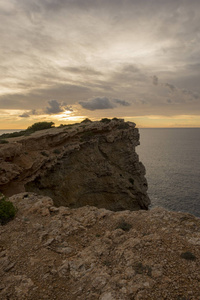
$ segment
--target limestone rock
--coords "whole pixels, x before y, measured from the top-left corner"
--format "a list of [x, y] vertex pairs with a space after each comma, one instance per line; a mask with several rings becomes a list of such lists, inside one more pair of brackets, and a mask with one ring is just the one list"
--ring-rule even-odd
[[[200, 229], [200, 219], [185, 213], [168, 212], [164, 209], [158, 208], [147, 211], [142, 210], [136, 211], [125, 211], [115, 212], [88, 206], [72, 209], [65, 207], [56, 208], [50, 198], [32, 193], [22, 193], [11, 197], [10, 199], [18, 209], [15, 219], [0, 228], [0, 299], [18, 299], [35, 300], [40, 299], [97, 300], [164, 299], [185, 299], [196, 300], [200, 299], [200, 245], [198, 241]], [[188, 260], [180, 255], [186, 251], [195, 256], [195, 260]], [[49, 214], [42, 214], [48, 209]], [[192, 224], [189, 228], [186, 224]]]
[[145, 178], [145, 170], [134, 148], [139, 144], [139, 133], [134, 123], [124, 121], [120, 120], [113, 120], [108, 123], [100, 122], [89, 122], [72, 125], [71, 130], [67, 127], [38, 131], [30, 136], [8, 139], [9, 144], [0, 145], [1, 164], [0, 173], [0, 191], [9, 196], [20, 192], [29, 191], [36, 192], [48, 196], [52, 198], [56, 206], [67, 206], [73, 208], [88, 205], [104, 208], [116, 211], [129, 209], [130, 210], [147, 209], [150, 203], [147, 193], [147, 182]]

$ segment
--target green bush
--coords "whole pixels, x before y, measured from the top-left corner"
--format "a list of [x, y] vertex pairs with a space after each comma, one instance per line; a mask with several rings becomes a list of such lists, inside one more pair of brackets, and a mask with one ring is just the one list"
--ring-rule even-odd
[[16, 213], [16, 209], [13, 204], [12, 202], [6, 200], [4, 196], [2, 196], [2, 198], [0, 200], [0, 224], [4, 225], [5, 224], [9, 221], [13, 219]]
[[105, 118], [104, 118], [100, 120], [100, 122], [107, 123], [111, 122], [111, 119]]
[[7, 144], [9, 142], [6, 140], [0, 140], [0, 144]]
[[192, 261], [196, 260], [195, 254], [194, 256], [191, 252], [187, 251], [185, 252], [180, 255], [182, 259], [183, 258], [187, 260], [192, 260]]
[[38, 122], [36, 123], [35, 123], [29, 127], [28, 127], [27, 131], [35, 132], [36, 131], [47, 129], [54, 127], [54, 123], [52, 122]]
[[37, 122], [30, 126], [25, 130], [19, 131], [20, 132], [6, 133], [1, 135], [0, 138], [0, 139], [9, 138], [24, 136], [27, 136], [36, 131], [52, 128], [54, 127], [54, 123], [52, 122]]
[[47, 152], [43, 151], [39, 152], [42, 153], [40, 154], [46, 157], [50, 156], [49, 155]]
[[129, 182], [132, 184], [134, 184], [134, 179], [130, 178], [129, 177]]
[[92, 123], [92, 122], [89, 118], [87, 118], [85, 119], [80, 123]]
[[132, 225], [124, 221], [121, 221], [116, 228], [117, 229], [122, 229], [124, 231], [129, 231], [132, 227]]
[[60, 154], [62, 152], [58, 149], [54, 149], [53, 153], [56, 154]]
[[119, 129], [128, 129], [130, 127], [128, 123], [123, 123], [119, 125], [118, 128]]
[[81, 136], [81, 138], [80, 138], [82, 142], [85, 141], [91, 140], [90, 139], [91, 137], [95, 135], [95, 133], [91, 131], [88, 131], [84, 132]]

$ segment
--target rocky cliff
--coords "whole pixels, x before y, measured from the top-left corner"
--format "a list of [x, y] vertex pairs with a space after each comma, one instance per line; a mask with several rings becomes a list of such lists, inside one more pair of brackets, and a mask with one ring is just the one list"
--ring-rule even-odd
[[115, 212], [104, 209], [88, 206], [72, 209], [65, 207], [55, 207], [52, 200], [48, 197], [29, 193], [23, 193], [11, 197], [10, 199], [18, 209], [15, 219], [4, 226], [0, 226], [0, 300], [36, 300], [40, 299], [73, 300], [155, 300], [159, 299], [180, 300], [200, 300], [200, 219], [188, 214], [169, 212], [158, 207], [152, 210], [126, 211]]
[[135, 148], [139, 143], [139, 133], [134, 123], [116, 119], [116, 120], [101, 122], [86, 122], [60, 128], [55, 128], [39, 131], [29, 136], [17, 138], [8, 139], [9, 143], [0, 145], [0, 191], [8, 196], [25, 191], [31, 191], [50, 196], [53, 199], [56, 206], [64, 205], [73, 208], [88, 205], [105, 208], [116, 211], [129, 209], [130, 210], [147, 209], [150, 202], [147, 193], [147, 183], [145, 177], [145, 168], [139, 160]]

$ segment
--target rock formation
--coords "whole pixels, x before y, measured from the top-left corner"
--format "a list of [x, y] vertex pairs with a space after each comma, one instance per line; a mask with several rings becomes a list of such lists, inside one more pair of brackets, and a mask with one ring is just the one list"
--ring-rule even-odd
[[200, 219], [188, 214], [171, 212], [158, 208], [147, 211], [143, 210], [114, 212], [105, 209], [88, 206], [72, 209], [65, 207], [55, 207], [52, 200], [48, 197], [29, 193], [22, 193], [11, 197], [10, 199], [18, 209], [15, 219], [4, 226], [0, 226], [0, 300], [36, 300], [40, 299], [95, 300], [155, 300], [159, 299], [182, 300], [200, 300]]
[[8, 139], [9, 143], [0, 145], [0, 191], [8, 196], [24, 191], [31, 191], [50, 196], [53, 199], [56, 206], [68, 206], [72, 208], [88, 205], [105, 208], [116, 211], [129, 209], [130, 210], [147, 209], [150, 202], [147, 193], [147, 183], [145, 177], [145, 168], [139, 160], [135, 148], [139, 143], [139, 133], [134, 123], [126, 122], [122, 120], [115, 119], [111, 121], [101, 122], [86, 122], [60, 128], [55, 128], [39, 131], [29, 136]]

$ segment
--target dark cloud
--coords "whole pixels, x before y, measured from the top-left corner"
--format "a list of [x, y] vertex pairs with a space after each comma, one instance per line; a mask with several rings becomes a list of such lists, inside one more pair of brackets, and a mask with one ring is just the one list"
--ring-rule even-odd
[[24, 118], [29, 118], [30, 116], [30, 114], [28, 113], [24, 113], [20, 115], [19, 116], [19, 117]]
[[199, 99], [200, 99], [200, 95], [199, 94], [194, 92], [190, 90], [183, 89], [182, 92], [183, 94], [191, 97], [196, 100]]
[[138, 66], [136, 65], [125, 65], [122, 70], [124, 71], [122, 72], [136, 73], [140, 72], [140, 70]]
[[48, 114], [57, 114], [62, 112], [65, 111], [65, 107], [60, 103], [55, 100], [52, 100], [48, 101], [49, 106], [46, 108], [45, 112]]
[[155, 74], [153, 77], [153, 83], [154, 85], [158, 85], [158, 78]]
[[46, 109], [46, 101], [51, 97], [55, 99], [60, 99], [57, 101], [66, 102], [69, 104], [67, 105], [75, 104], [81, 97], [85, 97], [86, 99], [90, 97], [92, 93], [90, 88], [85, 87], [80, 85], [70, 84], [63, 84], [57, 83], [59, 84], [54, 84], [45, 88], [37, 89], [33, 89], [29, 91], [29, 92], [25, 94], [21, 93], [16, 93], [4, 95], [0, 95], [0, 108], [4, 109], [8, 108], [11, 109], [27, 109], [34, 110], [34, 108], [37, 112], [39, 108], [43, 110]]
[[164, 85], [169, 88], [172, 92], [176, 91], [176, 87], [174, 85], [167, 83]]
[[103, 74], [99, 71], [95, 70], [91, 68], [83, 67], [65, 67], [64, 69], [65, 71], [77, 74], [93, 75], [101, 75]]
[[98, 98], [94, 98], [87, 101], [80, 101], [79, 104], [84, 108], [88, 110], [95, 111], [93, 110], [107, 109], [111, 109], [115, 107], [107, 97], [96, 97]]
[[132, 105], [128, 102], [124, 100], [117, 99], [113, 99], [114, 102], [120, 105], [125, 106], [129, 106]]
[[107, 109], [111, 109], [115, 108], [119, 105], [120, 106], [128, 106], [132, 105], [128, 102], [124, 100], [118, 99], [110, 99], [106, 97], [97, 97], [92, 99], [91, 99], [87, 101], [80, 101], [79, 104], [84, 108], [90, 110]]

